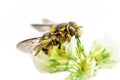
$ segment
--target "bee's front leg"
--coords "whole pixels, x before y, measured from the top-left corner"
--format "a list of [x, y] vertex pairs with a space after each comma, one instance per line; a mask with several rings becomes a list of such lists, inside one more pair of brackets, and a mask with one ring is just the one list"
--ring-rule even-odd
[[61, 43], [59, 43], [58, 48], [58, 49], [61, 54], [65, 54], [65, 49], [64, 51], [61, 47]]
[[58, 49], [61, 49], [61, 43], [58, 44]]

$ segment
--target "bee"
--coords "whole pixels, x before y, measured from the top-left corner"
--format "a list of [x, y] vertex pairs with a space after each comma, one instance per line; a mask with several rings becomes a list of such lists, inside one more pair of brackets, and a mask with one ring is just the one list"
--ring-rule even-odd
[[[82, 32], [82, 26], [78, 26], [75, 22], [71, 22], [71, 21], [67, 23], [53, 24], [32, 24], [33, 27], [40, 31], [49, 30], [49, 32], [43, 34], [43, 36], [29, 39], [22, 41], [21, 42], [17, 44], [17, 48], [24, 52], [30, 53], [34, 53], [32, 52], [36, 53], [34, 54], [35, 56], [39, 54], [38, 53], [42, 50], [45, 54], [48, 54], [48, 52], [53, 46], [57, 46], [59, 50], [60, 48], [61, 50], [61, 45], [66, 42], [70, 42], [72, 36], [76, 36], [74, 37], [79, 38], [81, 36]], [[48, 21], [46, 20], [45, 20], [46, 22]]]

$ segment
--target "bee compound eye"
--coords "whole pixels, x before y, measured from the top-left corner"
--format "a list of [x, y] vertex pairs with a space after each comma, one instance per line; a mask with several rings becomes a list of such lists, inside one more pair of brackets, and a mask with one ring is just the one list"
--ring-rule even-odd
[[79, 32], [75, 31], [75, 37], [78, 37], [78, 33]]
[[71, 26], [69, 27], [69, 31], [71, 35], [71, 36], [75, 35], [75, 29]]

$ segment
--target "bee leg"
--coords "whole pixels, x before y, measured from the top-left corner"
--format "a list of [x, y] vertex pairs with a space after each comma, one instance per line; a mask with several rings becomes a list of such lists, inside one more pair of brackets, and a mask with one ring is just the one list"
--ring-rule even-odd
[[65, 54], [65, 50], [61, 49], [58, 49], [61, 54]]
[[37, 56], [39, 54], [40, 50], [39, 48], [35, 53], [34, 56]]
[[37, 56], [40, 52], [42, 49], [40, 46], [38, 46], [34, 49], [35, 51], [35, 52], [34, 56]]
[[41, 49], [39, 49], [36, 51], [34, 56], [37, 56], [40, 52], [42, 50], [47, 56], [48, 52], [48, 49], [43, 48]]
[[47, 55], [48, 53], [48, 49], [42, 48], [43, 52]]
[[58, 48], [59, 50], [61, 47], [61, 43], [59, 43]]
[[59, 43], [58, 49], [61, 54], [65, 54], [65, 50], [61, 49], [61, 44]]

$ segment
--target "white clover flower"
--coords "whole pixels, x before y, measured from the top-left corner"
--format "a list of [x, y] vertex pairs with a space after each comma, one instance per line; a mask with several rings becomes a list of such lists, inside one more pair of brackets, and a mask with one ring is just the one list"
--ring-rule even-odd
[[44, 52], [40, 51], [40, 52], [37, 56], [33, 56], [33, 60], [36, 66], [39, 71], [48, 72], [53, 72], [68, 71], [70, 72], [70, 76], [66, 79], [69, 80], [90, 80], [88, 79], [96, 75], [96, 72], [101, 68], [106, 68], [111, 67], [116, 63], [119, 58], [117, 54], [116, 56], [115, 53], [119, 53], [118, 50], [119, 52], [120, 45], [116, 48], [115, 44], [112, 44], [111, 39], [106, 39], [106, 38], [99, 40], [99, 39], [94, 42], [90, 50], [90, 52], [88, 55], [85, 51], [83, 44], [77, 39], [76, 39], [74, 35], [69, 43], [62, 44], [62, 48], [61, 48], [63, 52], [60, 51], [57, 46], [54, 46], [51, 50], [50, 48], [49, 54], [51, 55], [46, 55]]
[[49, 72], [49, 73], [53, 72], [51, 73], [56, 72], [65, 71], [67, 68], [67, 66], [66, 66], [68, 62], [68, 60], [65, 54], [60, 53], [57, 47], [55, 46], [56, 47], [52, 47], [54, 48], [50, 50], [50, 55], [46, 55], [43, 51], [39, 51], [41, 52], [36, 56], [33, 56], [33, 61], [37, 69], [41, 72]]
[[70, 42], [70, 43], [65, 44], [65, 49], [66, 55], [72, 57], [76, 57], [77, 55], [77, 51], [76, 50], [77, 46], [77, 42], [75, 36], [73, 36]]
[[97, 63], [97, 65], [103, 68], [112, 67], [120, 58], [119, 52], [120, 48], [120, 45], [119, 44], [115, 44], [112, 40], [112, 39], [108, 37], [104, 37], [106, 38], [96, 40], [93, 44], [91, 50], [90, 51], [90, 55], [91, 53], [92, 57], [96, 59]]
[[42, 72], [52, 72], [52, 68], [49, 67], [49, 58], [43, 51], [39, 51], [41, 52], [36, 56], [33, 56], [33, 61], [37, 69]]

